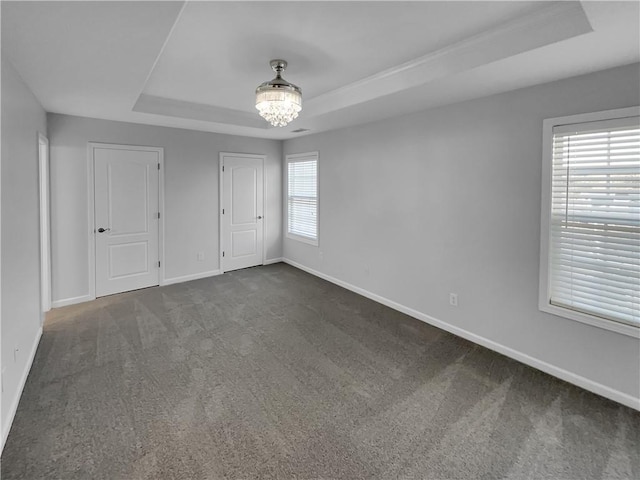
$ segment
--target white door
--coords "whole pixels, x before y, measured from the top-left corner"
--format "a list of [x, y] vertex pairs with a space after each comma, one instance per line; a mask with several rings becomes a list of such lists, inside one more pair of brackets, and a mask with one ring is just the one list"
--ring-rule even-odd
[[263, 264], [263, 171], [264, 157], [255, 155], [228, 154], [224, 153], [221, 155], [222, 171], [222, 248], [223, 252], [222, 263], [222, 271], [229, 271]]
[[141, 147], [111, 146], [93, 146], [95, 184], [95, 217], [96, 297], [152, 286], [159, 284], [159, 169], [161, 150]]

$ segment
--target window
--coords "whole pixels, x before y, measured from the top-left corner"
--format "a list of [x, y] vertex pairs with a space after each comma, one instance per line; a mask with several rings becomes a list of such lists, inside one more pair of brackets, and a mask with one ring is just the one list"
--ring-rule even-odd
[[635, 336], [639, 336], [640, 316], [640, 140], [639, 107], [546, 120], [544, 126], [543, 206], [542, 219], [540, 286], [540, 310]]
[[287, 237], [318, 246], [318, 152], [290, 155], [286, 156], [287, 164]]

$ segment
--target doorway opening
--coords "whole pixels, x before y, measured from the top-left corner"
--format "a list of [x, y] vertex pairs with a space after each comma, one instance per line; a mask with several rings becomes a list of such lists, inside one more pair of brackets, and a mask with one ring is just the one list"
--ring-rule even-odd
[[41, 311], [45, 313], [51, 310], [52, 297], [51, 292], [50, 222], [50, 205], [49, 152], [49, 143], [47, 138], [39, 132], [38, 137], [39, 190], [40, 241], [40, 261], [41, 295]]

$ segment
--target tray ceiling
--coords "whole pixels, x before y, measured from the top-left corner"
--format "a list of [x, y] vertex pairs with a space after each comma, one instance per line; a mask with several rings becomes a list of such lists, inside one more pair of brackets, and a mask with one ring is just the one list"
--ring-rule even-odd
[[[84, 116], [270, 138], [291, 138], [295, 129], [308, 128], [310, 133], [364, 123], [425, 108], [468, 99], [638, 61], [640, 57], [639, 3], [635, 2], [165, 2], [2, 2], [2, 54], [8, 56], [47, 111]], [[258, 116], [253, 105], [255, 86], [273, 76], [268, 64], [271, 58], [284, 58], [290, 63], [284, 77], [303, 88], [303, 114], [286, 128], [272, 128]]]

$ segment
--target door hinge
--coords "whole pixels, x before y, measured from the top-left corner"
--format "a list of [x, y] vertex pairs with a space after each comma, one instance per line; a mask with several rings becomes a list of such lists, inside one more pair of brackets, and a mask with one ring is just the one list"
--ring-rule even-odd
[[222, 255], [224, 257], [225, 257], [225, 253], [223, 250]]
[[160, 170], [160, 164], [158, 162], [157, 166], [157, 169]]
[[225, 210], [223, 207], [222, 212], [223, 216], [225, 214]]
[[225, 169], [224, 164], [222, 167], [222, 170], [224, 173]]
[[157, 214], [157, 218], [160, 219], [161, 215], [159, 211]]
[[158, 267], [162, 266], [161, 265], [161, 263], [159, 260], [158, 262]]

